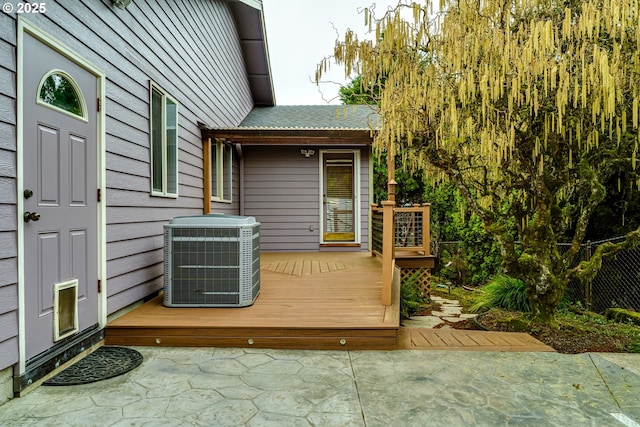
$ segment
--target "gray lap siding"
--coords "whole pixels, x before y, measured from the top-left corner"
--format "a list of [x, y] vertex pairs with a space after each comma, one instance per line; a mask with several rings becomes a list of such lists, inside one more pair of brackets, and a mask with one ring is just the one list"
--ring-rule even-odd
[[[244, 214], [255, 217], [261, 224], [261, 250], [266, 251], [321, 251], [320, 224], [320, 175], [319, 150], [332, 147], [314, 147], [316, 154], [308, 159], [300, 154], [300, 147], [290, 146], [246, 146], [243, 150], [245, 154], [244, 179]], [[368, 149], [360, 149], [360, 165], [361, 221], [360, 225], [361, 241], [360, 250], [368, 250], [368, 227], [369, 162]], [[340, 250], [334, 246], [326, 250]]]
[[[174, 216], [201, 214], [203, 210], [203, 153], [199, 121], [213, 126], [236, 126], [254, 106], [233, 16], [227, 2], [212, 0], [185, 0], [177, 4], [160, 0], [151, 2], [134, 1], [124, 10], [113, 8], [110, 0], [70, 0], [62, 2], [48, 2], [46, 14], [29, 14], [29, 21], [105, 73], [106, 151], [106, 203], [107, 313], [110, 314], [162, 288], [163, 224]], [[17, 193], [16, 72], [17, 15], [2, 13], [0, 17], [0, 189], [0, 361], [0, 370], [18, 361], [17, 328]], [[179, 198], [151, 197], [150, 191], [149, 85], [151, 80], [178, 102], [178, 148]], [[237, 196], [232, 204], [219, 204], [220, 209], [229, 213], [238, 213]]]
[[17, 95], [15, 73], [17, 68], [16, 57], [16, 17], [2, 12], [0, 16], [0, 93], [0, 370], [17, 363], [19, 355], [18, 344], [18, 287], [17, 254], [17, 181], [16, 99]]

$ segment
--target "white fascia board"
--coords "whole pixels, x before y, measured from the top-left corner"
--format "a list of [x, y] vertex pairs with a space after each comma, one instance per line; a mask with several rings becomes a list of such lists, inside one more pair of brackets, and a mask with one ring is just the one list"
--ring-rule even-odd
[[263, 9], [262, 1], [260, 0], [235, 0], [241, 3], [245, 4], [255, 9], [262, 11]]

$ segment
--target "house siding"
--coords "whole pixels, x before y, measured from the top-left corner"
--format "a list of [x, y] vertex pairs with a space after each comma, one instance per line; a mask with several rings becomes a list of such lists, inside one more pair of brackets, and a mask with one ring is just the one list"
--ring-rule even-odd
[[0, 371], [18, 362], [18, 312], [17, 245], [17, 193], [16, 118], [16, 84], [15, 74], [17, 65], [16, 60], [16, 18], [3, 12], [0, 16], [0, 70]]
[[[245, 154], [244, 180], [245, 188], [243, 196], [244, 202], [244, 214], [255, 217], [261, 224], [261, 250], [266, 251], [320, 251], [320, 176], [319, 151], [323, 147], [312, 147], [317, 153], [308, 159], [300, 154], [300, 147], [284, 146], [248, 146], [244, 148]], [[361, 226], [361, 250], [368, 250], [368, 219], [369, 169], [368, 150], [362, 148], [360, 158]], [[328, 250], [336, 251], [341, 249], [333, 245]], [[354, 250], [354, 248], [344, 248], [344, 250]]]
[[[106, 155], [106, 201], [107, 313], [111, 314], [161, 288], [163, 269], [163, 225], [174, 216], [203, 214], [203, 153], [199, 121], [211, 126], [236, 126], [254, 106], [235, 23], [227, 2], [219, 0], [185, 0], [178, 3], [159, 0], [133, 2], [124, 10], [113, 8], [110, 0], [69, 0], [62, 2], [47, 2], [47, 13], [27, 16], [30, 22], [62, 43], [105, 73]], [[0, 228], [0, 295], [15, 295], [0, 305], [0, 370], [17, 362], [17, 311], [16, 124], [16, 45], [17, 23], [16, 14], [0, 14]], [[178, 102], [179, 123], [179, 198], [152, 197], [150, 191], [149, 88], [151, 80]], [[238, 213], [236, 188], [233, 204], [220, 204], [222, 210]]]

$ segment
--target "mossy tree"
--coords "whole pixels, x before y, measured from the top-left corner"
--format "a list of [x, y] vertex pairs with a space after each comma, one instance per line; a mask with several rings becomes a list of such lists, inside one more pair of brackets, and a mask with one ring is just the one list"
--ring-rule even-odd
[[[440, 0], [436, 11], [430, 2], [401, 4], [378, 19], [364, 8], [365, 24], [376, 34], [373, 40], [360, 41], [352, 30], [336, 43], [333, 58], [327, 58], [318, 67], [317, 80], [331, 59], [344, 65], [346, 74], [357, 73], [365, 90], [378, 91], [382, 126], [374, 138], [377, 149], [401, 153], [406, 164], [436, 181], [447, 180], [455, 184], [471, 210], [500, 244], [504, 273], [525, 281], [533, 315], [539, 321], [551, 322], [567, 284], [572, 278], [589, 279], [595, 275], [603, 256], [640, 243], [640, 229], [629, 233], [626, 241], [618, 245], [601, 245], [591, 261], [569, 268], [584, 239], [590, 217], [608, 193], [605, 187], [620, 166], [636, 173], [640, 92], [640, 12], [637, 0], [494, 0], [472, 1]], [[570, 249], [562, 254], [556, 249], [559, 237], [569, 235]]]
[[[397, 191], [395, 196], [397, 205], [401, 206], [423, 202], [424, 192], [424, 182], [422, 176], [422, 172], [418, 170], [409, 170], [405, 169], [400, 156], [396, 156], [395, 161], [395, 179], [398, 184]], [[339, 97], [342, 103], [346, 105], [362, 105], [366, 104], [371, 105], [375, 105], [379, 102], [380, 94], [377, 89], [370, 91], [364, 90], [359, 76], [355, 76], [347, 85], [341, 87], [339, 91]], [[375, 150], [374, 163], [374, 187], [373, 202], [377, 203], [388, 199], [387, 189], [388, 181], [388, 153], [383, 150]]]
[[[444, 274], [456, 268], [465, 266], [455, 274], [461, 280], [474, 285], [481, 284], [494, 275], [499, 264], [499, 254], [492, 238], [488, 236], [474, 214], [467, 215], [466, 203], [459, 195], [457, 188], [452, 183], [438, 183], [438, 185], [426, 185], [421, 168], [406, 169], [401, 152], [396, 154], [394, 180], [398, 183], [395, 196], [396, 204], [400, 206], [427, 202], [431, 203], [431, 233], [432, 241], [461, 241], [457, 254], [441, 253], [440, 274]], [[359, 75], [340, 88], [339, 97], [344, 105], [360, 104], [378, 104], [380, 100], [380, 91], [385, 81], [381, 78], [378, 84], [374, 85], [372, 90], [366, 91]], [[377, 203], [388, 199], [387, 189], [388, 179], [388, 152], [376, 149], [373, 163], [374, 167], [373, 201]], [[454, 267], [443, 269], [452, 255], [460, 262], [451, 263]]]

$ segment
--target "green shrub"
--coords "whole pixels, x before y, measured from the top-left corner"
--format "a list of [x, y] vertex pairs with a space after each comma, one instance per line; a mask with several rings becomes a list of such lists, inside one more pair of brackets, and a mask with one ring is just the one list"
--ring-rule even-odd
[[452, 253], [445, 249], [440, 253], [439, 260], [440, 269], [438, 273], [441, 277], [454, 284], [460, 286], [470, 282], [470, 277], [468, 264], [465, 258], [463, 258], [459, 251]]
[[422, 297], [419, 282], [422, 272], [421, 270], [417, 270], [416, 272], [402, 280], [400, 286], [400, 314], [402, 318], [409, 318], [417, 313], [423, 306], [428, 298]]
[[635, 342], [630, 344], [625, 348], [625, 352], [632, 353], [640, 353], [640, 344], [639, 342]]
[[454, 184], [450, 182], [445, 182], [437, 185], [425, 185], [424, 192], [424, 200], [431, 203], [431, 232], [433, 241], [444, 242], [458, 242], [457, 248], [448, 252], [443, 249], [439, 256], [439, 270], [435, 273], [458, 285], [479, 285], [486, 282], [492, 276], [498, 272], [501, 264], [501, 257], [498, 243], [485, 231], [484, 226], [479, 217], [470, 213], [463, 198]]
[[503, 275], [496, 275], [488, 284], [481, 288], [481, 293], [477, 300], [476, 304], [471, 307], [471, 311], [476, 312], [496, 307], [512, 311], [529, 312], [530, 308], [529, 301], [526, 294], [526, 285], [522, 280]]

